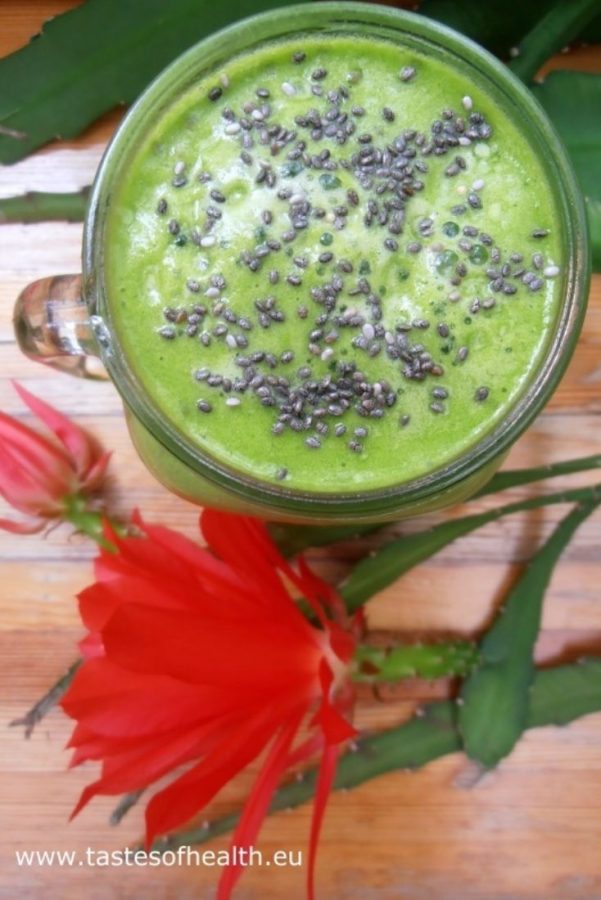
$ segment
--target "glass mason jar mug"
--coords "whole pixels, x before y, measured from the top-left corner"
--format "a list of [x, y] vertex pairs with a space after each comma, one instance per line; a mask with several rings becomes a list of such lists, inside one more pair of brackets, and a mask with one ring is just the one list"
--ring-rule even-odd
[[[134, 444], [147, 467], [170, 489], [192, 501], [276, 520], [318, 523], [376, 521], [413, 516], [461, 501], [477, 491], [495, 472], [509, 448], [545, 404], [560, 379], [576, 343], [585, 308], [589, 274], [585, 216], [579, 191], [563, 148], [536, 101], [502, 64], [470, 41], [444, 27], [416, 15], [370, 4], [328, 2], [284, 8], [247, 19], [206, 39], [182, 55], [155, 80], [128, 113], [106, 151], [95, 181], [86, 218], [83, 253], [83, 274], [47, 278], [27, 286], [17, 301], [14, 326], [22, 349], [28, 356], [83, 377], [110, 377], [123, 398], [126, 417]], [[295, 490], [284, 482], [275, 483], [243, 473], [200, 447], [170, 421], [145, 392], [114, 328], [114, 298], [108, 289], [104, 271], [107, 213], [117, 178], [122, 176], [133, 148], [162, 113], [195, 82], [222, 67], [241, 52], [293, 36], [361, 35], [398, 42], [452, 63], [484, 87], [509, 114], [534, 147], [549, 178], [561, 218], [562, 250], [562, 300], [543, 359], [509, 412], [477, 442], [447, 464], [420, 477], [375, 490], [351, 489], [345, 492]]]

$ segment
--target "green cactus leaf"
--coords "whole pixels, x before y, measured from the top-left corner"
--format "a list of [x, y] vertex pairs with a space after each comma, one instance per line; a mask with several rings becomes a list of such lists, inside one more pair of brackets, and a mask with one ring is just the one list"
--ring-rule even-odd
[[534, 647], [539, 631], [544, 595], [554, 569], [556, 562], [578, 527], [601, 503], [601, 493], [576, 506], [562, 521], [547, 541], [530, 562], [524, 574], [512, 590], [480, 644], [481, 656], [480, 662], [466, 680], [461, 693], [462, 703], [459, 711], [458, 722], [467, 754], [487, 768], [493, 767], [512, 750], [527, 725], [530, 705], [530, 691], [535, 671], [533, 656]]
[[579, 502], [598, 503], [601, 497], [601, 485], [593, 487], [569, 490], [533, 498], [493, 509], [482, 513], [444, 522], [429, 529], [397, 538], [360, 561], [339, 589], [348, 609], [352, 611], [357, 609], [375, 594], [389, 585], [414, 566], [435, 554], [458, 538], [507, 515], [560, 503]]
[[564, 476], [585, 471], [601, 468], [601, 454], [596, 454], [591, 456], [578, 458], [538, 467], [502, 471], [495, 474], [491, 479], [475, 496], [479, 497], [547, 479], [553, 477]]
[[30, 192], [19, 196], [0, 199], [0, 224], [11, 223], [26, 223], [44, 221], [67, 221], [72, 222], [83, 221], [85, 214], [90, 187], [87, 187], [76, 193], [56, 193]]
[[206, 36], [238, 19], [284, 5], [284, 0], [229, 0], [216, 4], [203, 0], [145, 0], [143, 7], [135, 0], [88, 0], [80, 6], [49, 21], [39, 36], [25, 47], [0, 60], [0, 163], [14, 163], [55, 137], [74, 137], [99, 116], [119, 104], [130, 103], [163, 68], [185, 50]]
[[528, 727], [534, 727], [550, 725], [566, 725], [575, 719], [597, 710], [601, 709], [601, 658], [584, 658], [577, 663], [539, 670], [532, 685], [530, 696], [530, 707], [528, 715]]
[[508, 65], [515, 74], [528, 84], [547, 59], [573, 41], [594, 18], [599, 9], [599, 0], [573, 0], [569, 4], [563, 0], [556, 0], [547, 12], [521, 40], [517, 46], [518, 53]]
[[338, 526], [313, 526], [278, 524], [273, 524], [269, 526], [270, 533], [283, 553], [287, 556], [292, 556], [305, 550], [310, 547], [319, 547], [342, 541], [349, 540], [370, 534], [384, 527], [383, 523], [370, 523], [347, 526], [342, 525]]
[[420, 13], [452, 27], [471, 38], [502, 58], [508, 58], [511, 48], [515, 47], [525, 34], [533, 28], [538, 20], [545, 15], [553, 5], [553, 0], [529, 0], [528, 4], [515, 0], [449, 0], [423, 0], [419, 8]]
[[416, 677], [426, 679], [434, 679], [446, 677], [465, 677], [479, 661], [479, 650], [477, 644], [468, 640], [450, 640], [427, 644], [423, 643], [404, 644], [382, 647], [360, 645], [355, 652], [354, 657], [355, 670], [353, 674], [353, 681], [370, 683], [395, 682], [405, 678]]
[[566, 146], [584, 194], [589, 222], [593, 259], [593, 268], [598, 272], [601, 268], [601, 74], [564, 70], [551, 72], [542, 83], [533, 85], [532, 90], [537, 100], [541, 103]]

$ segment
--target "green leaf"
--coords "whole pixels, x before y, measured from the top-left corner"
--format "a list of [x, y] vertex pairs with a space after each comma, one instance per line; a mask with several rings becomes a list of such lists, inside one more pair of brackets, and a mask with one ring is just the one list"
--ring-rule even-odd
[[270, 533], [283, 554], [287, 556], [293, 556], [303, 551], [309, 547], [318, 547], [367, 535], [384, 527], [386, 523], [370, 523], [365, 525], [361, 524], [349, 526], [314, 526], [275, 524], [269, 526]]
[[54, 137], [74, 137], [99, 116], [118, 104], [131, 102], [162, 69], [185, 50], [209, 34], [238, 19], [284, 5], [283, 0], [225, 0], [217, 4], [204, 0], [146, 0], [142, 6], [137, 0], [88, 0], [84, 4], [47, 22], [40, 35], [27, 46], [0, 61], [0, 163], [16, 162]]
[[563, 476], [594, 469], [601, 467], [601, 454], [596, 454], [588, 457], [583, 457], [538, 467], [503, 471], [496, 473], [492, 478], [474, 497], [479, 497], [554, 477]]
[[[391, 771], [418, 768], [436, 759], [461, 750], [461, 740], [456, 722], [457, 706], [451, 701], [440, 701], [426, 705], [421, 715], [397, 727], [377, 735], [360, 740], [355, 750], [346, 754], [339, 763], [334, 789], [349, 789]], [[566, 724], [583, 715], [601, 711], [601, 659], [591, 658], [580, 663], [538, 671], [532, 686], [528, 728], [558, 724]], [[173, 835], [156, 843], [153, 849], [162, 850], [203, 843], [234, 828], [239, 818], [238, 813], [215, 820], [206, 827], [193, 829]], [[311, 799], [315, 792], [316, 774], [314, 769], [300, 781], [295, 781], [281, 788], [276, 792], [270, 808], [270, 812], [293, 808]]]
[[109, 820], [109, 824], [113, 826], [118, 825], [125, 816], [138, 802], [144, 793], [144, 788], [124, 795], [111, 813]]
[[394, 682], [407, 678], [416, 677], [430, 680], [446, 677], [464, 677], [479, 662], [479, 648], [472, 640], [448, 640], [430, 644], [416, 643], [382, 647], [361, 645], [356, 649], [353, 660], [356, 667], [352, 675], [353, 681], [370, 683], [383, 682]]
[[54, 684], [23, 716], [13, 720], [9, 724], [10, 728], [24, 726], [24, 734], [26, 738], [30, 737], [36, 727], [43, 719], [58, 703], [67, 691], [82, 660], [78, 658], [69, 668]]
[[588, 44], [592, 44], [601, 42], [601, 14], [599, 14], [583, 29], [581, 34], [578, 36], [580, 40]]
[[72, 222], [83, 221], [85, 214], [90, 187], [86, 187], [77, 193], [55, 193], [29, 192], [23, 195], [4, 199], [0, 199], [0, 224], [11, 223], [28, 223], [44, 221], [67, 221]]
[[461, 695], [462, 703], [459, 712], [458, 722], [467, 754], [487, 768], [493, 767], [512, 750], [528, 723], [531, 686], [535, 671], [533, 653], [540, 626], [544, 595], [558, 559], [578, 527], [601, 504], [601, 494], [576, 507], [559, 525], [548, 540], [535, 556], [499, 611], [497, 618], [480, 643], [481, 660], [464, 684]]
[[531, 689], [528, 719], [528, 727], [551, 725], [565, 725], [577, 718], [597, 710], [601, 709], [601, 659], [593, 658], [584, 658], [577, 663], [541, 670], [537, 673]]
[[506, 58], [510, 51], [549, 9], [553, 4], [553, 0], [530, 0], [526, 3], [520, 0], [445, 0], [423, 0], [419, 8], [420, 13], [444, 23], [466, 35], [501, 57]]
[[545, 61], [577, 37], [588, 23], [592, 21], [599, 8], [599, 0], [571, 0], [570, 4], [562, 0], [555, 0], [555, 2], [543, 17], [538, 20], [532, 29], [518, 44], [518, 55], [508, 64], [515, 75], [527, 83], [533, 78]]
[[354, 611], [375, 594], [392, 583], [411, 568], [433, 555], [460, 537], [504, 516], [559, 503], [578, 502], [599, 502], [601, 485], [589, 488], [573, 489], [521, 501], [478, 514], [441, 523], [430, 529], [401, 537], [380, 548], [372, 555], [361, 560], [346, 580], [340, 585], [339, 590], [349, 610]]
[[585, 197], [591, 235], [594, 270], [601, 271], [601, 75], [567, 70], [551, 72], [543, 82], [532, 87], [534, 95], [544, 108], [566, 146]]

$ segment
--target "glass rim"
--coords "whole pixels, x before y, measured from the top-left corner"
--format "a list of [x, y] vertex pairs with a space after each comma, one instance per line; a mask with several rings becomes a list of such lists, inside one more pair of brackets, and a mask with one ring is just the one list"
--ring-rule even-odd
[[[292, 513], [343, 513], [361, 502], [366, 515], [379, 513], [437, 494], [470, 477], [508, 449], [542, 409], [564, 373], [580, 331], [586, 307], [590, 270], [587, 224], [583, 199], [567, 153], [541, 106], [524, 84], [501, 62], [470, 39], [441, 24], [404, 10], [359, 2], [324, 2], [289, 6], [245, 18], [201, 40], [178, 57], [155, 78], [129, 110], [106, 149], [94, 181], [84, 227], [83, 260], [84, 288], [105, 367], [128, 407], [155, 439], [187, 466], [223, 489], [261, 505]], [[382, 36], [393, 40], [395, 34], [454, 53], [464, 64], [476, 68], [482, 82], [488, 82], [518, 110], [529, 142], [546, 148], [542, 159], [561, 217], [566, 258], [563, 299], [546, 352], [532, 380], [504, 417], [475, 444], [441, 467], [419, 477], [383, 488], [342, 493], [299, 491], [244, 474], [209, 455], [172, 424], [145, 396], [110, 327], [110, 302], [105, 289], [103, 263], [104, 226], [114, 179], [137, 134], [144, 134], [144, 120], [176, 92], [182, 93], [192, 82], [246, 49], [299, 33], [316, 33], [369, 28], [382, 30]]]

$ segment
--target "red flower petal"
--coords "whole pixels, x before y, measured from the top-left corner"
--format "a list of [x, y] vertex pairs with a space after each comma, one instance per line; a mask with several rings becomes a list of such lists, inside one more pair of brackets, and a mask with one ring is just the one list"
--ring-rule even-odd
[[112, 451], [102, 454], [91, 466], [83, 478], [81, 488], [90, 492], [97, 490], [100, 486], [105, 476], [108, 465], [112, 457]]
[[69, 491], [63, 480], [54, 481], [50, 474], [42, 469], [35, 473], [28, 471], [15, 456], [12, 451], [12, 446], [8, 444], [2, 447], [0, 458], [0, 494], [15, 508], [27, 513], [36, 514], [40, 513], [49, 514], [58, 511], [60, 499]]
[[314, 802], [309, 849], [307, 888], [308, 900], [314, 900], [315, 893], [314, 888], [314, 873], [319, 837], [327, 803], [332, 789], [337, 764], [339, 749], [334, 746], [329, 746], [324, 750], [319, 771]]
[[229, 567], [188, 539], [160, 527], [143, 525], [149, 538], [123, 537], [111, 533], [106, 536], [117, 547], [118, 553], [102, 552], [96, 563], [96, 576], [101, 583], [120, 576], [132, 576], [153, 582], [166, 598], [175, 590], [179, 591], [177, 604], [200, 610], [204, 608], [211, 612], [218, 610], [233, 615], [247, 614], [252, 609], [263, 605], [262, 585], [243, 579]]
[[240, 704], [230, 691], [222, 688], [185, 684], [163, 676], [150, 677], [122, 669], [105, 658], [88, 660], [78, 670], [69, 689], [60, 702], [66, 714], [86, 725], [87, 729], [99, 735], [128, 737], [156, 734], [185, 726], [191, 727], [212, 717], [218, 718], [237, 710]]
[[[249, 795], [231, 841], [230, 848], [250, 848], [253, 844], [268, 810], [274, 792], [286, 767], [290, 747], [295, 737], [306, 710], [301, 708], [282, 729], [276, 738]], [[232, 891], [242, 872], [241, 865], [229, 865], [218, 883], [217, 900], [229, 900]]]
[[151, 741], [135, 745], [135, 751], [123, 754], [122, 758], [117, 758], [113, 763], [110, 774], [104, 775], [84, 789], [70, 817], [72, 820], [96, 794], [112, 795], [130, 792], [146, 787], [175, 767], [198, 755], [198, 750], [204, 728], [200, 725], [197, 730], [191, 729], [179, 732], [169, 740], [162, 734]]
[[238, 730], [225, 741], [220, 744], [200, 763], [152, 798], [146, 809], [146, 846], [150, 847], [155, 837], [160, 834], [167, 833], [187, 821], [198, 812], [218, 793], [221, 788], [258, 756], [278, 727], [278, 715], [268, 708]]
[[190, 682], [229, 686], [243, 695], [247, 687], [287, 685], [305, 694], [315, 692], [321, 654], [316, 644], [299, 640], [297, 634], [279, 623], [264, 621], [259, 624], [248, 620], [213, 619], [180, 611], [174, 612], [129, 604], [121, 607], [111, 618], [102, 633], [107, 656], [125, 668], [140, 672], [159, 673]]
[[37, 533], [44, 529], [47, 523], [45, 520], [31, 520], [28, 522], [17, 522], [2, 518], [0, 521], [0, 529], [16, 534], [32, 534]]
[[59, 473], [61, 482], [72, 478], [73, 472], [69, 459], [65, 452], [49, 440], [18, 420], [0, 411], [0, 442], [3, 448], [10, 447], [19, 463], [31, 474], [35, 475], [44, 474], [47, 469]]
[[29, 408], [55, 435], [68, 451], [73, 462], [74, 469], [83, 477], [100, 454], [95, 441], [69, 419], [53, 407], [31, 393], [17, 382], [13, 382], [15, 388], [21, 398]]
[[269, 536], [265, 525], [258, 520], [245, 516], [235, 516], [212, 509], [205, 509], [201, 515], [201, 530], [211, 549], [225, 562], [235, 570], [270, 587], [264, 596], [265, 602], [272, 606], [274, 596], [282, 595], [282, 586], [277, 573], [277, 569], [288, 570], [288, 566]]

